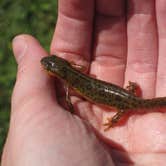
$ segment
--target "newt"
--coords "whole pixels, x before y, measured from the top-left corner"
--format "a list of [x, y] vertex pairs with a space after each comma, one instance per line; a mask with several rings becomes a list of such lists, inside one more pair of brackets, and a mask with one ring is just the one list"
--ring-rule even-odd
[[97, 104], [105, 105], [112, 108], [116, 108], [117, 112], [112, 118], [108, 118], [108, 122], [103, 125], [106, 126], [106, 130], [110, 129], [115, 124], [119, 121], [124, 114], [130, 110], [147, 109], [165, 107], [166, 105], [166, 97], [161, 97], [149, 99], [144, 99], [136, 94], [137, 85], [135, 83], [129, 82], [128, 90], [114, 84], [110, 83], [94, 78], [91, 77], [84, 73], [79, 70], [76, 66], [79, 66], [71, 63], [66, 60], [55, 55], [50, 55], [52, 56], [48, 56], [41, 59], [41, 63], [44, 69], [50, 74], [62, 80], [66, 86], [66, 100], [68, 104], [71, 111], [73, 111], [73, 107], [70, 98], [69, 92], [69, 88], [73, 89], [75, 91], [84, 98], [88, 100]]

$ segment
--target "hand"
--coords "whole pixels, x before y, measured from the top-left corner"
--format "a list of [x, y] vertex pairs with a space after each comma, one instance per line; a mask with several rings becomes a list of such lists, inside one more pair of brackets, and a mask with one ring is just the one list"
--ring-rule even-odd
[[[47, 165], [51, 166], [58, 165], [89, 165], [87, 166], [116, 165], [165, 165], [166, 137], [166, 118], [164, 113], [156, 112], [146, 113], [142, 115], [136, 114], [130, 116], [123, 125], [118, 125], [107, 132], [103, 131], [103, 124], [107, 118], [113, 114], [95, 105], [83, 101], [78, 104], [78, 114], [85, 119], [90, 122], [98, 136], [94, 136], [94, 130], [86, 123], [77, 117], [64, 110], [57, 102], [54, 89], [54, 79], [44, 74], [40, 65], [40, 59], [47, 54], [33, 37], [25, 35], [17, 37], [13, 43], [14, 53], [18, 63], [18, 71], [16, 83], [12, 98], [12, 110], [10, 128], [3, 155], [2, 166]], [[164, 28], [165, 17], [164, 13], [165, 9], [162, 1], [156, 1], [156, 7], [152, 1], [136, 1], [128, 2], [128, 9], [126, 13], [124, 9], [125, 3], [114, 1], [96, 1], [96, 7], [93, 1], [69, 0], [68, 2], [61, 0], [59, 3], [59, 17], [51, 47], [51, 54], [55, 53], [61, 56], [69, 56], [65, 58], [76, 59], [80, 56], [87, 60], [93, 60], [90, 66], [90, 74], [96, 75], [97, 78], [118, 84], [122, 86], [129, 80], [137, 82], [143, 90], [143, 97], [165, 96], [164, 87], [165, 82], [164, 77], [166, 74], [164, 68], [164, 34], [166, 33]], [[83, 60], [78, 63], [85, 63]]]

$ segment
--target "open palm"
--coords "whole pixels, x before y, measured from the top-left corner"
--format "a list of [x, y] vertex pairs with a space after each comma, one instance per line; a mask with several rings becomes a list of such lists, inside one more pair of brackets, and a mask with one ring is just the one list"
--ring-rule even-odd
[[[140, 114], [133, 114], [123, 123], [113, 128], [106, 132], [103, 131], [103, 124], [107, 118], [111, 116], [115, 113], [72, 96], [72, 100], [77, 108], [77, 114], [87, 121], [82, 120], [66, 111], [57, 103], [55, 94], [54, 79], [44, 74], [40, 65], [40, 60], [46, 53], [35, 39], [27, 35], [23, 35], [16, 38], [13, 45], [15, 54], [18, 64], [18, 74], [12, 101], [12, 111], [10, 128], [3, 155], [3, 166], [16, 165], [51, 165], [77, 165], [98, 166], [131, 164], [140, 165], [163, 165], [166, 161], [166, 118], [165, 114], [157, 111]], [[166, 8], [166, 3], [160, 0], [156, 1], [156, 5], [153, 0], [145, 1], [129, 0], [127, 4], [123, 1], [115, 1], [99, 0], [95, 2], [87, 0], [83, 1], [79, 0], [59, 0], [59, 16], [51, 47], [51, 54], [56, 54], [80, 65], [84, 65], [90, 62], [90, 74], [108, 82], [112, 82], [121, 86], [126, 85], [129, 80], [138, 83], [141, 87], [143, 91], [143, 97], [148, 98], [156, 97], [165, 95], [166, 72], [164, 69], [166, 58], [164, 49], [166, 44], [165, 36], [166, 36], [165, 24]], [[88, 122], [95, 128], [89, 127]]]

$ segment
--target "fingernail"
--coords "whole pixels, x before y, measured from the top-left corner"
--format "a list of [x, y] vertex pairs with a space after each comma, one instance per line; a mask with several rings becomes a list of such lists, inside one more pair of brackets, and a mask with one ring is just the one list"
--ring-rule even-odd
[[22, 35], [18, 36], [17, 36], [13, 39], [12, 43], [13, 47], [13, 51], [17, 62], [18, 64], [24, 56], [26, 52], [27, 48], [28, 45], [26, 40], [24, 36]]

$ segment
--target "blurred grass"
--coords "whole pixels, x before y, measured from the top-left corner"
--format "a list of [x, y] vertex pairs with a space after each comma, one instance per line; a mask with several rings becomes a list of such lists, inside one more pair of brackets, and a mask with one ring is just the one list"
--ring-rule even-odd
[[10, 103], [12, 90], [15, 82], [16, 70], [17, 66], [12, 53], [11, 42], [14, 36], [18, 35], [16, 34], [26, 33], [30, 34], [36, 37], [41, 43], [45, 49], [49, 51], [49, 46], [52, 36], [57, 16], [57, 0], [46, 0], [48, 1], [40, 0], [34, 0], [36, 1], [28, 0], [24, 1], [20, 0], [0, 0], [0, 154], [2, 151], [3, 147], [7, 133], [8, 129], [10, 112]]

